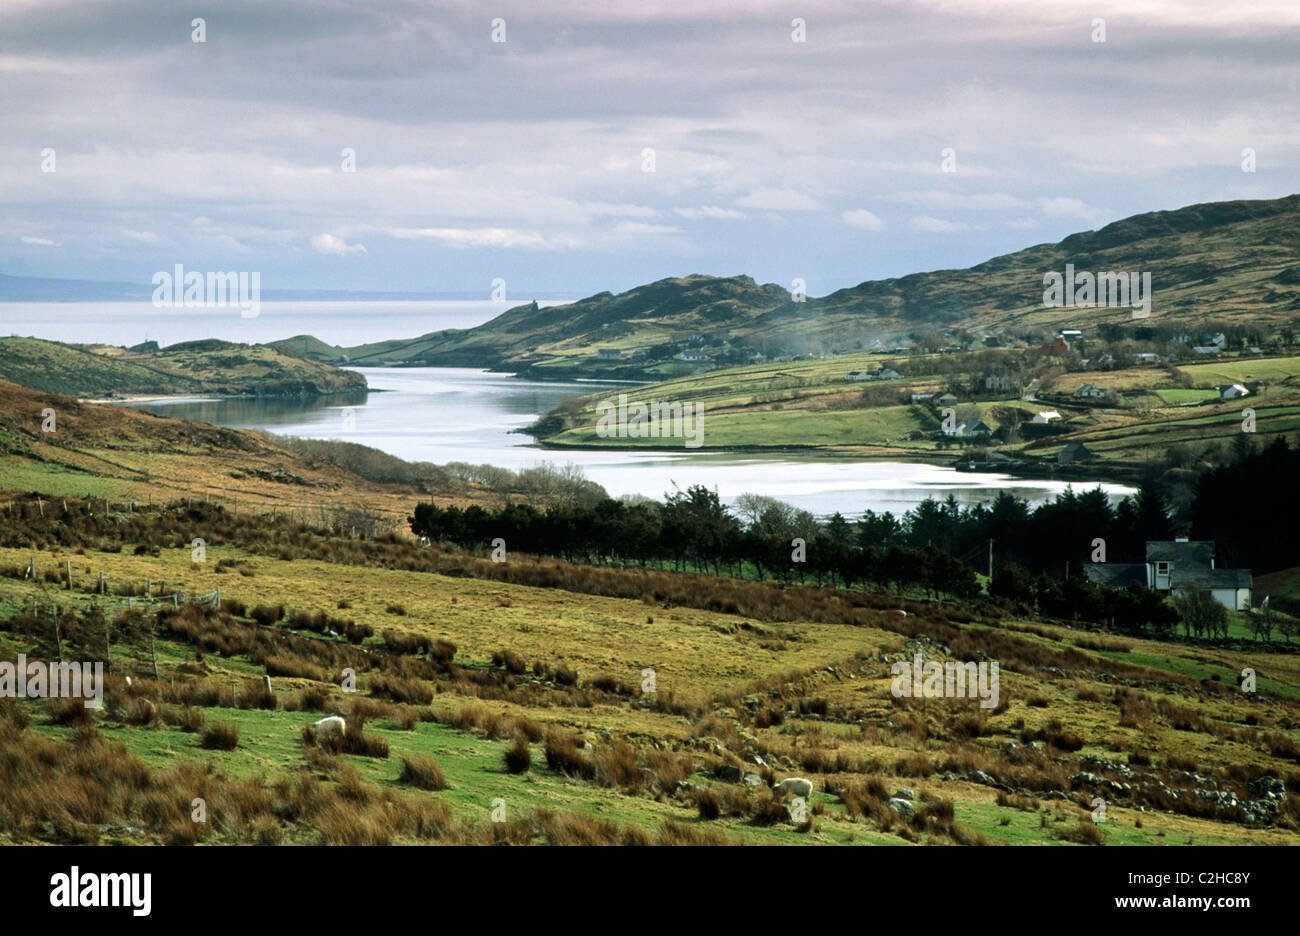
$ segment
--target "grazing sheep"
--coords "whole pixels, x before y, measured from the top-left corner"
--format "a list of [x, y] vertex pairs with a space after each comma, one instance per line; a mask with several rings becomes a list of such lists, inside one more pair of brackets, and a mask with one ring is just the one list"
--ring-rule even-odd
[[346, 729], [346, 723], [344, 717], [333, 715], [321, 719], [316, 722], [313, 727], [319, 732], [336, 731], [340, 733], [345, 733]]
[[810, 797], [813, 790], [813, 786], [810, 780], [800, 778], [788, 778], [779, 782], [774, 785], [774, 791], [778, 791], [788, 790], [796, 796], [801, 797], [806, 799]]

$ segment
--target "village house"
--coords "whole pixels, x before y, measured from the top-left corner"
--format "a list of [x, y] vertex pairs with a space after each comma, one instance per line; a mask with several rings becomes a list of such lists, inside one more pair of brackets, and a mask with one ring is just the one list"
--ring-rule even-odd
[[916, 403], [931, 399], [934, 397], [934, 393], [912, 393], [910, 396], [910, 403]]
[[1106, 398], [1108, 391], [1104, 388], [1096, 386], [1090, 383], [1085, 383], [1074, 391], [1073, 397], [1083, 399], [1087, 398], [1096, 399], [1102, 399]]
[[936, 398], [936, 402], [941, 405], [952, 405], [958, 402], [957, 396], [950, 392], [947, 392]]
[[1017, 389], [1015, 380], [1007, 372], [991, 371], [985, 373], [980, 379], [985, 392], [996, 393], [1011, 393]]
[[619, 349], [611, 348], [599, 348], [597, 354], [599, 359], [619, 359], [622, 357], [622, 353]]
[[858, 371], [856, 372], [849, 372], [844, 377], [844, 381], [865, 381], [871, 378], [863, 371]]
[[883, 368], [874, 375], [877, 379], [888, 380], [902, 379], [902, 374], [891, 368]]
[[702, 350], [687, 350], [678, 355], [679, 359], [687, 362], [708, 361], [708, 353]]
[[1061, 466], [1068, 465], [1078, 461], [1091, 459], [1096, 457], [1094, 453], [1088, 449], [1081, 443], [1075, 442], [1071, 442], [1064, 447], [1058, 454], [1057, 459], [1057, 464]]
[[964, 438], [986, 437], [992, 435], [992, 430], [981, 418], [976, 420], [958, 425], [954, 433], [957, 437]]
[[1033, 424], [1047, 424], [1053, 421], [1061, 418], [1059, 412], [1052, 410], [1042, 411], [1035, 414], [1031, 421]]
[[1149, 352], [1140, 352], [1133, 355], [1134, 364], [1143, 365], [1154, 364], [1158, 363], [1159, 358], [1157, 354]]
[[1200, 591], [1207, 591], [1219, 603], [1230, 610], [1247, 611], [1252, 605], [1253, 578], [1250, 570], [1217, 568], [1215, 561], [1215, 545], [1213, 541], [1190, 541], [1186, 537], [1171, 541], [1147, 541], [1146, 546], [1146, 561], [1142, 563], [1096, 563], [1085, 565], [1085, 573], [1091, 582], [1122, 588], [1133, 582], [1178, 598]]
[[1231, 384], [1227, 385], [1221, 385], [1217, 388], [1221, 400], [1228, 400], [1240, 398], [1249, 395], [1250, 391], [1244, 386], [1240, 384]]

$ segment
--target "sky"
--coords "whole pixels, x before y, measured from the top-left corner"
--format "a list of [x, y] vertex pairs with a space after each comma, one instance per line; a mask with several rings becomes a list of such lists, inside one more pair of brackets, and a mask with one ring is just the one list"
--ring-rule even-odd
[[148, 283], [158, 270], [258, 271], [263, 289], [355, 289], [475, 293], [504, 289], [507, 298], [576, 297], [691, 273], [745, 274], [817, 296], [867, 280], [973, 263], [1142, 212], [1224, 199], [1277, 197], [1300, 191], [1300, 3], [1295, 0], [961, 0], [819, 2], [707, 0], [440, 2], [436, 0], [219, 0], [215, 2], [0, 0], [0, 273]]

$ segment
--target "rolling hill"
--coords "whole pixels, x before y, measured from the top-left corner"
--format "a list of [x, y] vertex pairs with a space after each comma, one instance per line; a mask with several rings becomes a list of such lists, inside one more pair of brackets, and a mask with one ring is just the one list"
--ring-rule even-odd
[[120, 398], [136, 396], [188, 395], [313, 397], [327, 394], [363, 391], [368, 388], [363, 376], [284, 350], [262, 345], [245, 345], [213, 340], [182, 343], [154, 351], [95, 345], [73, 345], [33, 338], [0, 338], [0, 378], [40, 391], [66, 393], [87, 398]]
[[664, 378], [690, 373], [698, 366], [677, 357], [691, 342], [736, 355], [752, 349], [767, 353], [850, 352], [921, 330], [969, 330], [975, 332], [1133, 322], [1129, 308], [1045, 308], [1043, 274], [1073, 265], [1076, 270], [1150, 272], [1154, 299], [1148, 323], [1244, 319], [1274, 325], [1300, 316], [1300, 194], [1278, 199], [1216, 202], [1138, 215], [1049, 244], [1041, 244], [961, 270], [941, 270], [869, 282], [797, 303], [780, 284], [760, 284], [747, 276], [689, 276], [665, 279], [618, 294], [604, 292], [560, 307], [519, 306], [478, 327], [336, 349], [302, 335], [280, 345], [308, 351], [320, 360], [361, 364], [391, 363], [510, 368], [536, 376], [593, 373], [615, 377]]

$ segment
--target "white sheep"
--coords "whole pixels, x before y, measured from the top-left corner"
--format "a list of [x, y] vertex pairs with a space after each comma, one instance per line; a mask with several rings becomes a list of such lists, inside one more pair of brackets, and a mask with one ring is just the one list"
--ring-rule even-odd
[[813, 786], [810, 780], [802, 778], [788, 778], [779, 782], [774, 785], [774, 791], [780, 791], [787, 790], [796, 796], [806, 799], [810, 797], [813, 790]]
[[334, 715], [319, 719], [313, 726], [317, 732], [336, 731], [340, 733], [346, 733], [346, 723], [344, 718], [340, 716]]

